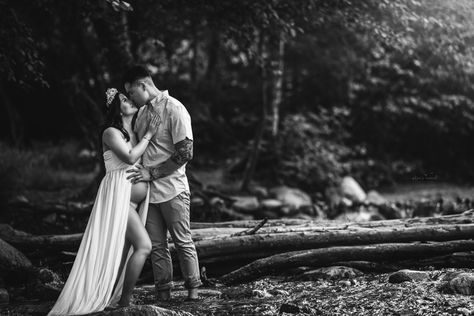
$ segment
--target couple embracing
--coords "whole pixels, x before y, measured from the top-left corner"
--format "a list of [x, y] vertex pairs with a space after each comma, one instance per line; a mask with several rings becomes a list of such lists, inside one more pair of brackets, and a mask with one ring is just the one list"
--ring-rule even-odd
[[151, 256], [157, 300], [169, 300], [171, 295], [173, 268], [167, 240], [168, 230], [175, 245], [189, 300], [198, 299], [197, 288], [201, 285], [197, 255], [190, 231], [190, 192], [185, 170], [186, 163], [193, 158], [193, 137], [190, 117], [185, 107], [167, 92], [157, 89], [147, 69], [141, 66], [133, 66], [124, 76], [124, 87], [130, 99], [113, 87], [106, 92], [107, 114], [101, 137], [106, 174], [102, 180], [78, 251], [70, 273], [60, 295], [48, 316], [61, 315], [79, 315], [130, 305], [131, 295], [147, 257]]

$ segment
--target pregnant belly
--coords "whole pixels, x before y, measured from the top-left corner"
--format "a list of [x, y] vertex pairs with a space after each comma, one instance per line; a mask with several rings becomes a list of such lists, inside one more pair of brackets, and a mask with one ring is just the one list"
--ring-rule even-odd
[[135, 203], [139, 203], [144, 200], [144, 199], [146, 196], [148, 187], [148, 183], [144, 182], [139, 182], [135, 184], [132, 184], [131, 191], [131, 201]]

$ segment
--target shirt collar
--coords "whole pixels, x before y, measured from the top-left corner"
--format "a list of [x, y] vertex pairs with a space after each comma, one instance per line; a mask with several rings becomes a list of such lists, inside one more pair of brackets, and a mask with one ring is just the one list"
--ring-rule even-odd
[[154, 98], [148, 102], [147, 101], [147, 106], [151, 107], [155, 107], [159, 106], [162, 101], [167, 97], [169, 96], [168, 90], [162, 90], [164, 91], [160, 91], [160, 93]]

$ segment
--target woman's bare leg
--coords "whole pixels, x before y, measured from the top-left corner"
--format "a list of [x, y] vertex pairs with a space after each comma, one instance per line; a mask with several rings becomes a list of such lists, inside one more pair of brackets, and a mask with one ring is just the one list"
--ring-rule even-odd
[[137, 280], [142, 270], [145, 261], [151, 251], [151, 242], [147, 232], [138, 214], [135, 209], [131, 208], [130, 207], [127, 225], [126, 238], [133, 246], [133, 253], [128, 261], [125, 273], [124, 282], [122, 293], [120, 300], [118, 303], [121, 306], [129, 306], [131, 295]]

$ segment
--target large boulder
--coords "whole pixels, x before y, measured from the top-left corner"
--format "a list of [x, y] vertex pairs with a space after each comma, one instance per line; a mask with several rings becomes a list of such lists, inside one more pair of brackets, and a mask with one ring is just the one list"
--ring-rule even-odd
[[0, 274], [5, 275], [11, 276], [8, 274], [12, 273], [20, 275], [33, 271], [33, 266], [30, 260], [21, 252], [0, 238]]
[[367, 196], [365, 192], [358, 183], [355, 179], [349, 176], [345, 176], [342, 180], [340, 185], [342, 194], [346, 197], [350, 199], [355, 202], [362, 202], [366, 200]]
[[440, 290], [445, 293], [472, 295], [474, 294], [474, 273], [459, 272], [457, 273], [451, 273], [447, 275], [443, 278], [443, 282], [440, 287]]
[[306, 193], [301, 190], [296, 188], [292, 188], [285, 186], [281, 186], [270, 189], [269, 193], [276, 199], [281, 201], [285, 205], [294, 210], [299, 208], [303, 206], [311, 205], [312, 203], [310, 196]]

